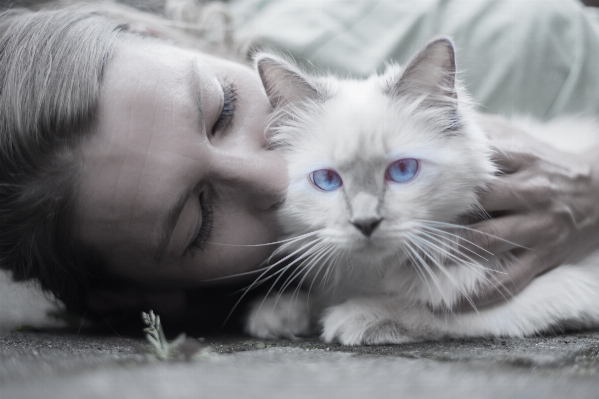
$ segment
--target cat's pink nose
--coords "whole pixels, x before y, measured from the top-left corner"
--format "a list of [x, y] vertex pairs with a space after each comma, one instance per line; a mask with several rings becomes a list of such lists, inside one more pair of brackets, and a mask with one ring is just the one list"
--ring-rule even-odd
[[354, 219], [350, 222], [368, 238], [380, 224], [383, 218], [377, 217], [370, 217], [368, 218], [360, 218]]

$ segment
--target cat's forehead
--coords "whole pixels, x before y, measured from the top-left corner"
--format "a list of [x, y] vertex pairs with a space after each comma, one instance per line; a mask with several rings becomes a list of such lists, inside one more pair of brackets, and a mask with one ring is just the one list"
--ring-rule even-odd
[[372, 79], [358, 81], [354, 80], [343, 81], [338, 84], [335, 94], [329, 100], [327, 107], [331, 114], [340, 114], [353, 115], [353, 122], [367, 124], [369, 117], [376, 116], [385, 111], [388, 107], [392, 105], [392, 99], [386, 94], [381, 86], [375, 83]]
[[386, 93], [383, 85], [370, 79], [363, 81], [344, 81], [340, 83], [335, 93], [323, 107], [318, 124], [319, 134], [324, 148], [328, 149], [333, 161], [340, 167], [361, 163], [378, 164], [387, 162], [394, 154], [421, 148], [429, 140], [436, 140], [437, 135], [429, 133], [423, 123], [407, 104], [399, 104]]

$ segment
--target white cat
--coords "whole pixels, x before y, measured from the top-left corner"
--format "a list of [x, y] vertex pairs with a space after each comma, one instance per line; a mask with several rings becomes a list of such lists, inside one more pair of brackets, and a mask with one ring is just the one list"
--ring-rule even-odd
[[[454, 337], [497, 336], [526, 336], [554, 328], [599, 326], [599, 253], [593, 253], [581, 263], [561, 266], [535, 279], [528, 287], [504, 303], [478, 312], [451, 313], [457, 301], [475, 293], [507, 259], [474, 256], [458, 244], [451, 226], [464, 220], [464, 215], [482, 214], [476, 197], [495, 177], [497, 171], [486, 135], [475, 122], [475, 112], [464, 90], [455, 81], [456, 68], [453, 44], [442, 37], [429, 43], [403, 68], [391, 64], [383, 75], [374, 75], [365, 80], [340, 80], [332, 76], [310, 77], [292, 63], [267, 53], [258, 54], [255, 63], [274, 109], [271, 126], [273, 145], [283, 152], [289, 166], [289, 191], [278, 215], [291, 239], [280, 248], [293, 259], [295, 269], [287, 284], [301, 285], [310, 290], [275, 295], [252, 304], [245, 331], [261, 338], [293, 337], [309, 334], [316, 325], [324, 341], [350, 345], [399, 343]], [[544, 133], [553, 130], [564, 134], [558, 124], [541, 128]], [[578, 141], [582, 149], [591, 143]]]

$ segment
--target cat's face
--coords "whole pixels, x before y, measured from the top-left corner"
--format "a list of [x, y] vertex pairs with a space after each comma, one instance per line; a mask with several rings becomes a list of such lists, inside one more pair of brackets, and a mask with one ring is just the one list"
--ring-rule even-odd
[[[261, 76], [273, 104], [277, 107], [273, 119], [274, 144], [280, 147], [288, 161], [290, 183], [287, 197], [280, 210], [280, 219], [291, 236], [316, 231], [323, 242], [344, 250], [354, 257], [379, 258], [401, 252], [405, 245], [418, 245], [413, 237], [423, 233], [422, 227], [427, 221], [454, 222], [458, 216], [475, 209], [477, 191], [489, 181], [494, 171], [485, 137], [473, 122], [465, 103], [457, 101], [451, 69], [455, 67], [452, 48], [445, 42], [435, 46], [433, 42], [403, 70], [391, 66], [383, 76], [375, 76], [363, 81], [307, 77], [287, 63], [262, 65]], [[299, 82], [301, 87], [276, 86], [275, 82], [290, 83], [289, 73], [298, 74], [292, 81]], [[273, 65], [278, 71], [266, 70]]]

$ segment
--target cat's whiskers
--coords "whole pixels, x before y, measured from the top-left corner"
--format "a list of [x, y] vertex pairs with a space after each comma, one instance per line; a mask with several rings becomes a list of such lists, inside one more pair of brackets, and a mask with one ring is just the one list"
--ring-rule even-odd
[[380, 278], [381, 278], [382, 281], [383, 278], [383, 274], [381, 270], [380, 266], [377, 262], [375, 266]]
[[216, 244], [219, 245], [242, 246], [240, 247], [249, 246], [249, 247], [256, 246], [263, 246], [272, 245], [280, 243], [285, 243], [284, 245], [278, 248], [264, 261], [259, 266], [266, 264], [267, 266], [240, 273], [219, 277], [208, 279], [204, 279], [200, 282], [211, 282], [240, 277], [257, 273], [270, 270], [271, 269], [279, 263], [277, 263], [270, 265], [269, 264], [273, 257], [281, 251], [281, 247], [291, 245], [311, 236], [315, 235], [319, 232], [318, 230], [313, 232], [294, 237], [276, 242], [267, 243], [263, 244], [249, 245], [223, 244]]
[[[284, 262], [290, 258], [303, 251], [309, 246], [319, 242], [323, 239], [320, 238], [316, 238], [297, 249], [273, 264], [268, 266], [249, 286], [242, 290], [243, 292], [241, 296], [232, 308], [223, 324], [226, 323], [234, 311], [250, 290], [257, 287], [277, 275], [279, 276], [273, 285], [274, 286], [282, 274], [303, 258], [305, 253], [301, 255], [279, 270], [264, 278], [263, 278], [270, 270]], [[269, 291], [269, 294], [272, 289], [272, 285]]]
[[[451, 228], [461, 229], [469, 231], [490, 237], [498, 240], [515, 246], [522, 249], [526, 249], [531, 250], [531, 248], [526, 247], [508, 240], [502, 238], [482, 231], [465, 226], [451, 223], [434, 221], [426, 220], [414, 220], [421, 223], [424, 225], [431, 224]], [[493, 255], [492, 253], [481, 247], [473, 243], [466, 240], [460, 236], [456, 236], [484, 251]]]
[[[329, 264], [321, 282], [320, 287], [323, 289], [327, 289], [327, 284], [329, 277], [334, 273], [330, 272], [334, 270], [338, 272], [338, 268], [337, 264], [340, 256], [344, 252], [342, 248], [338, 247], [336, 247], [334, 252], [332, 253], [336, 257], [334, 261]], [[335, 284], [332, 284], [333, 288], [335, 288]]]
[[[308, 301], [314, 283], [316, 280], [319, 274], [325, 265], [329, 265], [329, 262], [334, 253], [336, 248], [334, 246], [330, 246], [329, 249], [326, 250], [325, 255], [321, 262], [319, 267], [315, 274], [314, 274], [308, 290], [307, 297]], [[324, 279], [324, 274], [323, 277]]]
[[[486, 270], [487, 268], [472, 261], [472, 258], [467, 257], [465, 254], [458, 252], [458, 254], [463, 256], [468, 259], [463, 259], [430, 241], [428, 240], [433, 238], [428, 237], [424, 236], [424, 237], [417, 233], [415, 235], [419, 238], [421, 243], [425, 243], [428, 248], [432, 250], [436, 250], [438, 255], [446, 255], [440, 257], [444, 258], [443, 261], [448, 258], [454, 261], [452, 263], [457, 263], [457, 265], [462, 265], [462, 264], [481, 268]], [[448, 247], [453, 250], [455, 250], [455, 247], [453, 247], [447, 243], [440, 241], [435, 241], [442, 245]]]
[[[486, 259], [451, 239], [449, 238], [457, 236], [452, 234], [447, 237], [428, 231], [417, 230], [412, 234], [405, 234], [411, 242], [415, 239], [430, 250], [436, 251], [438, 255], [443, 255], [452, 259], [460, 264], [470, 268], [477, 274], [483, 278], [489, 285], [497, 289], [505, 297], [499, 288], [497, 288], [498, 282], [505, 289], [502, 283], [493, 275], [495, 281], [490, 280], [481, 270], [492, 272], [499, 274], [507, 274], [504, 272], [486, 267], [476, 262], [476, 260], [464, 253], [455, 249], [451, 244], [455, 244], [462, 248], [479, 256], [483, 259]], [[414, 249], [407, 247], [406, 255], [408, 256], [420, 278], [427, 286], [427, 288], [432, 298], [432, 292], [428, 280], [421, 270], [421, 266], [426, 267], [431, 277], [435, 276], [429, 272], [426, 260], [421, 258], [417, 261], [414, 256]], [[430, 252], [424, 250], [421, 246], [420, 249], [438, 268], [439, 266], [432, 257]], [[463, 289], [455, 280], [451, 280], [459, 290]], [[446, 250], [438, 245], [441, 245], [457, 253], [457, 255]], [[436, 284], [442, 295], [443, 293], [438, 284]], [[409, 237], [414, 235], [417, 237]], [[433, 240], [434, 242], [428, 241]]]
[[[509, 300], [504, 293], [504, 290], [508, 295], [510, 297], [514, 297], [515, 294], [509, 289], [508, 289], [502, 281], [500, 281], [496, 275], [492, 275], [491, 277], [496, 281], [494, 282], [490, 282], [490, 283], [501, 295], [505, 300], [507, 303]], [[501, 287], [501, 289], [499, 288], [497, 287]]]
[[[272, 278], [276, 275], [278, 275], [265, 295], [263, 300], [258, 310], [260, 310], [265, 301], [277, 284], [287, 270], [300, 261], [299, 265], [292, 271], [292, 275], [298, 271], [296, 270], [301, 270], [302, 265], [306, 260], [304, 259], [308, 258], [314, 254], [314, 252], [318, 250], [319, 244], [321, 244], [322, 238], [312, 241], [311, 243], [317, 242], [317, 245], [310, 248], [304, 252], [290, 263], [280, 270], [267, 277], [258, 283], [258, 286], [262, 284], [266, 281]], [[273, 308], [273, 312], [276, 307], [276, 305], [280, 297], [280, 292], [276, 299]], [[254, 287], [251, 286], [246, 289], [246, 293]]]
[[[327, 243], [320, 243], [320, 244], [310, 249], [312, 252], [309, 257], [302, 262], [292, 273], [287, 279], [275, 298], [275, 302], [273, 308], [274, 311], [282, 295], [291, 284], [299, 275], [304, 274], [294, 290], [291, 297], [291, 301], [296, 297], [296, 302], [299, 298], [299, 291], [303, 285], [305, 280], [313, 268], [320, 264], [319, 270], [315, 274], [307, 294], [308, 308], [309, 310], [309, 297], [312, 286], [317, 275], [326, 263], [327, 262], [320, 262], [320, 260], [335, 249], [335, 247]], [[263, 303], [270, 294], [270, 290], [269, 290], [262, 302]], [[291, 307], [290, 305], [288, 312], [288, 317], [290, 317]], [[273, 286], [276, 284], [276, 281]]]
[[[296, 294], [299, 299], [299, 291], [303, 285], [305, 280], [310, 274], [314, 267], [320, 264], [320, 266], [316, 274], [322, 269], [323, 261], [324, 257], [332, 250], [333, 246], [325, 244], [323, 249], [311, 262], [311, 266], [305, 271], [303, 276], [297, 285], [292, 296], [292, 299]], [[313, 282], [316, 277], [316, 275], [314, 275]], [[308, 300], [309, 296], [310, 291], [308, 291]]]
[[480, 254], [475, 252], [471, 249], [459, 243], [458, 240], [461, 240], [487, 253], [492, 256], [495, 255], [489, 251], [459, 235], [451, 233], [445, 230], [438, 229], [424, 224], [430, 221], [424, 220], [415, 220], [420, 223], [417, 229], [413, 227], [409, 229], [403, 228], [399, 229], [395, 228], [387, 229], [384, 232], [403, 233], [400, 235], [405, 236], [407, 233], [416, 231], [420, 234], [423, 234], [422, 229], [428, 230], [428, 234], [434, 235], [440, 238], [445, 238], [440, 234], [444, 234], [456, 238], [456, 240], [447, 240], [453, 243], [471, 253], [487, 261], [489, 260]]
[[325, 256], [321, 261], [321, 265], [318, 270], [314, 275], [311, 283], [309, 289], [309, 294], [311, 290], [315, 281], [316, 281], [318, 274], [320, 274], [321, 270], [326, 266], [325, 272], [320, 280], [320, 288], [322, 289], [324, 283], [328, 277], [327, 274], [331, 268], [336, 267], [336, 253], [340, 251], [340, 249], [334, 245], [330, 245], [330, 248]]
[[286, 243], [292, 243], [305, 238], [310, 237], [320, 232], [320, 230], [316, 230], [302, 235], [278, 241], [271, 242], [267, 243], [257, 244], [237, 244], [221, 243], [208, 241], [206, 244], [221, 246], [240, 247], [258, 247], [276, 245]]
[[[507, 273], [498, 270], [483, 266], [474, 259], [468, 255], [460, 251], [457, 251], [456, 248], [449, 244], [455, 244], [461, 247], [463, 246], [453, 241], [438, 235], [432, 235], [423, 231], [420, 231], [415, 233], [424, 236], [449, 249], [450, 251], [446, 250], [442, 248], [437, 248], [443, 253], [462, 264], [466, 264], [470, 266], [490, 272], [502, 274], [506, 274]], [[488, 261], [487, 259], [481, 256], [484, 260]], [[459, 256], [466, 258], [464, 259], [460, 258]], [[464, 248], [464, 249], [468, 250], [468, 248]]]
[[414, 269], [418, 275], [418, 277], [421, 281], [425, 283], [431, 298], [433, 297], [433, 292], [424, 272], [420, 267], [420, 265], [416, 261], [409, 248], [404, 248], [404, 252], [407, 256], [410, 263], [414, 268]]
[[[244, 290], [243, 294], [235, 304], [235, 305], [227, 317], [227, 320], [244, 297], [251, 289], [261, 285], [275, 276], [279, 275], [271, 285], [261, 302], [258, 311], [260, 311], [266, 300], [283, 275], [298, 262], [302, 265], [304, 259], [312, 255], [314, 251], [314, 247], [307, 250], [284, 267], [260, 281], [256, 280]], [[317, 239], [303, 246], [294, 252], [294, 254], [301, 250], [303, 250], [308, 244], [319, 243], [322, 239]], [[279, 299], [278, 295], [272, 310], [274, 310]], [[295, 273], [298, 267], [297, 267], [291, 273]], [[280, 261], [276, 263], [282, 262]]]
[[[496, 275], [499, 274], [507, 275], [507, 273], [502, 271], [489, 268], [484, 268], [486, 271], [493, 272], [490, 276], [494, 281], [490, 280], [486, 274], [482, 275], [482, 276], [489, 285], [496, 289], [507, 302], [508, 298], [504, 295], [504, 291], [513, 296], [509, 289], [504, 286], [506, 285], [498, 279]], [[424, 229], [428, 230], [428, 234], [437, 235], [436, 233], [448, 235], [467, 242], [490, 254], [490, 252], [481, 247], [480, 247], [459, 235], [454, 234], [447, 231], [439, 229], [430, 226], [422, 225]], [[511, 242], [480, 231], [463, 226], [450, 223], [430, 221], [419, 221], [422, 222], [426, 222], [433, 224], [451, 228], [461, 228], [490, 236], [511, 244]], [[474, 266], [481, 269], [483, 266], [476, 262], [471, 258], [463, 253], [460, 254], [472, 262], [472, 264], [463, 263], [467, 266], [471, 268]], [[458, 243], [456, 244], [461, 247], [479, 256], [483, 257], [478, 254]], [[526, 247], [513, 243], [512, 244], [525, 249]]]
[[[495, 283], [489, 279], [486, 274], [481, 272], [480, 269], [494, 272], [500, 274], [507, 274], [507, 273], [492, 269], [483, 267], [483, 266], [476, 263], [473, 259], [463, 254], [460, 255], [465, 256], [472, 262], [467, 262], [463, 260], [456, 257], [456, 260], [459, 260], [461, 265], [464, 265], [468, 267], [472, 270], [478, 275], [482, 277], [489, 285], [498, 290], [501, 295], [507, 300], [506, 296], [496, 287], [498, 282], [505, 290], [505, 286], [497, 280], [496, 275], [491, 275], [495, 279]], [[447, 255], [454, 256], [451, 254], [447, 253]], [[423, 243], [427, 241], [424, 239]]]
[[272, 284], [276, 284], [283, 274], [294, 265], [303, 260], [307, 256], [309, 256], [311, 252], [308, 252], [311, 250], [310, 246], [321, 242], [323, 240], [318, 238], [303, 245], [271, 266], [275, 266], [299, 254], [299, 256], [295, 258], [289, 263], [279, 270], [261, 279], [266, 273], [261, 274], [251, 285], [246, 288], [246, 290], [254, 288], [277, 276], [277, 280]]
[[[481, 269], [487, 271], [491, 271], [500, 274], [507, 274], [503, 272], [489, 268], [487, 268], [475, 262], [475, 260], [464, 254], [460, 254], [467, 258], [470, 262], [465, 261], [457, 257], [454, 258], [459, 261], [459, 265], [467, 266], [469, 268], [474, 272], [485, 280], [491, 286], [496, 288], [496, 286], [487, 276], [487, 274], [482, 272]], [[448, 253], [449, 257], [454, 255]]]
[[293, 239], [283, 240], [285, 243], [274, 250], [272, 254], [269, 257], [266, 262], [269, 264], [272, 258], [277, 256], [281, 253], [287, 253], [289, 248], [295, 246], [299, 242], [308, 238], [310, 238], [321, 233], [323, 230], [317, 230], [298, 236]]
[[441, 272], [445, 274], [448, 279], [461, 291], [464, 297], [476, 312], [478, 313], [477, 308], [469, 294], [465, 288], [448, 272], [444, 266], [427, 251], [420, 245], [426, 245], [427, 241], [426, 241], [419, 237], [412, 235], [412, 243], [430, 260], [436, 265]]
[[[313, 266], [314, 261], [322, 254], [321, 249], [327, 248], [327, 244], [322, 242], [315, 246], [310, 249], [310, 254], [297, 266], [287, 278], [279, 290], [275, 303], [276, 304], [283, 293], [289, 286], [293, 281], [301, 275], [309, 272]], [[302, 278], [298, 286], [301, 285]]]
[[[306, 297], [306, 304], [309, 315], [310, 307], [309, 298], [312, 286], [317, 275], [326, 263], [321, 261], [326, 255], [330, 253], [334, 250], [334, 246], [326, 244], [321, 245], [322, 250], [311, 260], [307, 266], [302, 269], [303, 275], [301, 279], [294, 290], [291, 297], [291, 303], [295, 296], [296, 302], [299, 298], [299, 294], [300, 290], [303, 285], [306, 278], [311, 272], [313, 268], [320, 264], [320, 266], [314, 276]], [[273, 308], [273, 312], [280, 297], [284, 292], [286, 288], [289, 284], [285, 284], [287, 285], [281, 289], [275, 301], [275, 305]], [[288, 318], [290, 317], [292, 308], [290, 304], [288, 311]]]
[[[470, 252], [488, 262], [488, 259], [457, 242], [441, 235], [416, 229], [412, 229], [412, 233], [409, 233], [404, 229], [401, 230], [404, 239], [410, 234], [416, 234], [419, 236], [423, 235], [446, 247], [451, 251], [468, 259], [468, 261], [472, 262], [474, 266], [482, 268], [486, 270], [495, 272], [502, 273], [502, 272], [485, 267], [479, 264], [473, 259], [449, 244], [454, 244], [463, 249]], [[448, 256], [453, 257], [461, 262], [465, 260], [459, 258], [455, 258], [455, 254], [449, 252], [445, 252]], [[450, 236], [454, 236], [459, 238], [459, 236], [449, 233]], [[435, 229], [433, 230], [444, 232], [440, 230]], [[390, 231], [395, 231], [393, 230], [387, 230]]]
[[477, 200], [472, 206], [473, 207], [472, 214], [479, 219], [486, 220], [493, 218], [491, 216]]
[[410, 238], [410, 242], [406, 242], [404, 243], [410, 251], [418, 261], [418, 262], [423, 268], [430, 277], [433, 282], [437, 288], [442, 298], [443, 302], [447, 302], [445, 296], [444, 291], [441, 287], [440, 282], [437, 277], [430, 268], [424, 259], [420, 255], [416, 249], [414, 249], [410, 243], [416, 245]]
[[[419, 233], [424, 234], [432, 238], [432, 236], [436, 237], [441, 240], [446, 240], [471, 253], [474, 255], [479, 257], [484, 260], [488, 262], [490, 260], [489, 259], [467, 247], [461, 244], [460, 244], [458, 240], [449, 240], [447, 237], [447, 233], [445, 236], [441, 234], [433, 232], [431, 229], [425, 227], [423, 228], [427, 230], [426, 234], [424, 231], [420, 230]], [[439, 230], [435, 229], [433, 230], [437, 231]]]
[[[455, 234], [445, 230], [439, 229], [423, 224], [420, 228], [435, 232], [439, 234], [444, 234], [453, 237], [457, 239], [457, 241], [461, 240], [469, 244], [470, 244], [486, 253], [492, 256], [494, 255], [493, 253], [478, 245], [457, 234]], [[481, 256], [483, 255], [478, 255]]]

